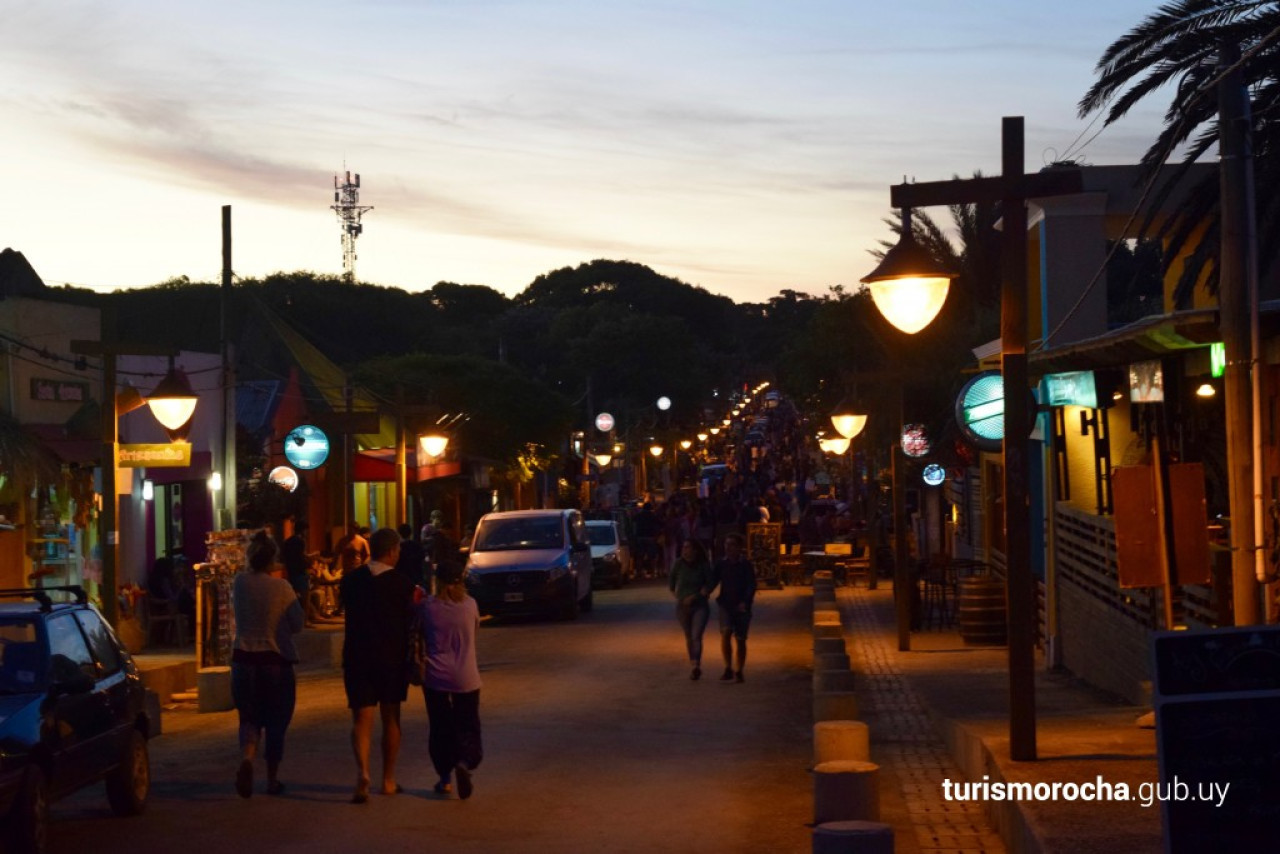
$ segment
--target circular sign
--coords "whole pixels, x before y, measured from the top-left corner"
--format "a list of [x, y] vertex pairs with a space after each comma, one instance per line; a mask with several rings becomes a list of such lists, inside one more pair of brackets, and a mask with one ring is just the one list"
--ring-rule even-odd
[[908, 424], [903, 426], [901, 434], [901, 445], [903, 453], [907, 456], [915, 458], [926, 456], [932, 450], [925, 425], [921, 424]]
[[672, 403], [669, 397], [663, 396], [657, 399], [656, 404], [659, 409], [665, 411], [670, 409]]
[[938, 464], [929, 464], [924, 467], [922, 474], [922, 478], [927, 485], [934, 486], [942, 485], [946, 478], [946, 474], [944, 469]]
[[964, 436], [981, 450], [989, 452], [1000, 451], [1004, 428], [1004, 393], [1002, 377], [998, 371], [985, 371], [974, 376], [963, 386], [956, 402], [956, 420]]
[[594, 422], [597, 429], [601, 432], [608, 432], [614, 429], [615, 423], [614, 417], [609, 412], [601, 412], [596, 417]]
[[284, 453], [288, 462], [300, 469], [307, 470], [317, 468], [327, 460], [330, 448], [328, 437], [317, 427], [310, 425], [301, 425], [288, 432], [284, 442]]
[[270, 482], [282, 487], [289, 492], [294, 492], [297, 488], [299, 481], [298, 473], [293, 469], [287, 466], [277, 466], [270, 471], [267, 478]]

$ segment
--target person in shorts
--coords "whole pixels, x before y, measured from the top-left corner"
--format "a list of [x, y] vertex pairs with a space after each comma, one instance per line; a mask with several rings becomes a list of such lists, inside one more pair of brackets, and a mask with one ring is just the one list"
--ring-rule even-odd
[[719, 613], [722, 652], [725, 664], [722, 681], [744, 682], [743, 671], [747, 654], [747, 641], [753, 602], [757, 587], [753, 563], [745, 556], [742, 534], [730, 533], [724, 539], [725, 556], [717, 561], [713, 569], [713, 576], [719, 587], [717, 602]]
[[379, 710], [382, 724], [382, 794], [394, 794], [400, 791], [395, 772], [401, 738], [400, 705], [407, 697], [408, 684], [405, 667], [413, 602], [413, 583], [405, 573], [393, 571], [399, 555], [401, 537], [397, 531], [384, 527], [370, 536], [370, 561], [343, 575], [340, 587], [345, 616], [345, 632], [343, 648], [343, 679], [349, 707], [352, 711], [352, 747], [359, 770], [352, 803], [367, 803], [370, 785], [369, 756], [375, 709]]

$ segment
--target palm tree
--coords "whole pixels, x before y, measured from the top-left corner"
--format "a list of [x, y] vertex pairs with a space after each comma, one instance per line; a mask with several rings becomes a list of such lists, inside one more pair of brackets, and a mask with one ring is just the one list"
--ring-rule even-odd
[[[1189, 168], [1212, 148], [1218, 135], [1216, 84], [1221, 75], [1224, 46], [1240, 50], [1239, 68], [1251, 98], [1255, 176], [1261, 271], [1264, 275], [1276, 259], [1280, 235], [1280, 128], [1274, 111], [1280, 96], [1280, 4], [1269, 0], [1180, 0], [1164, 5], [1110, 45], [1096, 65], [1097, 80], [1079, 103], [1079, 115], [1102, 114], [1105, 127], [1121, 119], [1133, 106], [1172, 86], [1172, 97], [1164, 116], [1164, 128], [1142, 158], [1148, 181], [1180, 146], [1182, 150], [1179, 166], [1154, 194], [1148, 210], [1155, 210]], [[1174, 296], [1180, 306], [1189, 300], [1194, 283], [1205, 273], [1209, 292], [1217, 292], [1218, 186], [1216, 175], [1191, 186], [1176, 215], [1150, 233], [1167, 242], [1166, 263], [1171, 263], [1185, 248], [1191, 251]], [[1152, 229], [1149, 218], [1142, 231]]]

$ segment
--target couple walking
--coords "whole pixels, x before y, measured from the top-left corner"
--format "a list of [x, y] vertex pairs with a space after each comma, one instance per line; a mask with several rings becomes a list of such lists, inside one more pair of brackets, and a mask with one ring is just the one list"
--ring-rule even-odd
[[[368, 562], [343, 575], [340, 588], [345, 614], [342, 679], [352, 718], [351, 743], [358, 770], [352, 803], [366, 804], [371, 790], [370, 755], [375, 716], [381, 719], [382, 794], [392, 795], [403, 791], [395, 776], [401, 738], [400, 706], [407, 698], [409, 680], [405, 665], [412, 625], [421, 626], [428, 658], [423, 688], [429, 722], [429, 754], [439, 778], [434, 791], [448, 794], [456, 775], [459, 796], [465, 799], [472, 793], [471, 773], [482, 760], [479, 713], [480, 680], [474, 643], [480, 619], [475, 601], [466, 593], [461, 566], [445, 564], [437, 572], [438, 595], [425, 597], [406, 573], [395, 570], [402, 538], [392, 529], [379, 529], [370, 537]], [[237, 635], [232, 668], [234, 702], [240, 712], [241, 763], [236, 778], [237, 793], [246, 798], [252, 795], [253, 764], [262, 730], [266, 731], [267, 793], [280, 794], [284, 788], [277, 778], [285, 732], [293, 712], [295, 692], [292, 663], [298, 661], [291, 636], [303, 627], [301, 609], [287, 582], [267, 575], [276, 553], [268, 538], [255, 539], [247, 552], [251, 571], [237, 578], [234, 595]]]
[[713, 564], [708, 560], [705, 549], [696, 539], [685, 540], [680, 557], [671, 566], [669, 586], [677, 601], [677, 618], [683, 630], [691, 666], [690, 679], [697, 680], [701, 677], [702, 638], [710, 615], [709, 600], [712, 592], [719, 588], [718, 605], [722, 651], [725, 667], [721, 680], [742, 683], [747, 651], [747, 640], [756, 585], [753, 565], [743, 554], [743, 537], [739, 534], [730, 532], [724, 539], [725, 557]]

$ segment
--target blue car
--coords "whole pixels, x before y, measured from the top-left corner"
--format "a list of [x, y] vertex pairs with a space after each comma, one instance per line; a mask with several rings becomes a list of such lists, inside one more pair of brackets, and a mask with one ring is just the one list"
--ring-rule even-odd
[[[7, 852], [44, 852], [47, 845], [49, 804], [84, 787], [105, 781], [109, 805], [118, 815], [136, 815], [144, 810], [151, 785], [147, 741], [154, 728], [147, 712], [146, 694], [137, 665], [79, 586], [65, 588], [0, 590], [0, 827]], [[54, 603], [49, 594], [57, 590], [73, 595], [74, 602]]]

